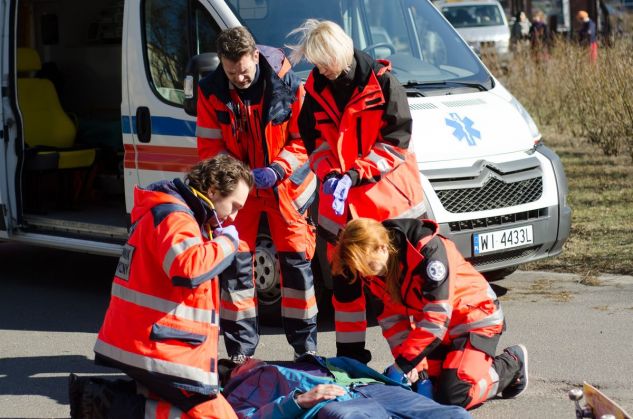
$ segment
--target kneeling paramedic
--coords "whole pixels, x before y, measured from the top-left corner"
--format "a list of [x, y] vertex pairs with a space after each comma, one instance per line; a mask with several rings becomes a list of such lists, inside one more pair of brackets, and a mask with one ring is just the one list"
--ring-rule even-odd
[[254, 182], [249, 167], [226, 154], [195, 164], [184, 180], [162, 181], [135, 189], [130, 234], [115, 272], [109, 306], [94, 348], [97, 363], [118, 368], [134, 379], [145, 394], [149, 396], [145, 412], [159, 411], [150, 404], [173, 405], [193, 418], [204, 417], [233, 418], [236, 414], [219, 392], [217, 369], [219, 326], [219, 292], [218, 275], [234, 260], [239, 240], [235, 226], [222, 227], [223, 222], [232, 222], [238, 211], [243, 207]]
[[496, 348], [501, 334], [505, 327], [504, 317], [495, 293], [485, 279], [471, 264], [464, 260], [454, 243], [438, 234], [438, 225], [430, 220], [406, 219], [388, 220], [381, 223], [369, 218], [359, 218], [349, 222], [341, 234], [334, 254], [333, 273], [342, 276], [340, 287], [347, 293], [364, 298], [358, 288], [366, 286], [377, 299], [377, 318], [396, 362], [385, 373], [391, 377], [403, 374], [412, 382], [430, 377], [435, 401], [471, 408], [500, 393], [505, 398], [513, 398], [524, 392], [528, 385], [527, 352], [523, 345], [515, 345], [505, 349], [503, 354], [495, 356]]

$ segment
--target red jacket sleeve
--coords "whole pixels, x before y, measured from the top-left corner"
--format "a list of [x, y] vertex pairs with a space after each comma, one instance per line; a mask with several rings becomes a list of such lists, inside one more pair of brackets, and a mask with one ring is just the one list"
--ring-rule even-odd
[[223, 271], [231, 262], [237, 250], [237, 244], [228, 236], [221, 235], [211, 240], [206, 240], [200, 233], [200, 228], [194, 218], [189, 214], [177, 211], [170, 214], [156, 227], [156, 247], [159, 260], [163, 261], [163, 269], [167, 276], [171, 279], [173, 284], [191, 287], [197, 287], [202, 283], [213, 278]]
[[196, 129], [198, 153], [200, 159], [207, 159], [215, 156], [219, 154], [227, 152], [224, 141], [221, 128], [217, 118], [216, 112], [211, 103], [211, 98], [206, 98], [200, 88], [198, 88], [197, 114]]

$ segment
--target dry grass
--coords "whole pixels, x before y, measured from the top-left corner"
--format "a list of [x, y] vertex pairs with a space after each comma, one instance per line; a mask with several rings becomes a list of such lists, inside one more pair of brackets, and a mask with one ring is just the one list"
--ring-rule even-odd
[[599, 49], [599, 57], [596, 63], [590, 63], [587, 49], [564, 41], [557, 41], [548, 51], [545, 58], [535, 59], [534, 55], [529, 49], [516, 54], [506, 73], [500, 76], [505, 85], [522, 103], [528, 109], [539, 125], [551, 127], [558, 131], [584, 138], [597, 145], [606, 155], [626, 155], [633, 159], [633, 54], [631, 54], [633, 43], [630, 39], [622, 39], [610, 48], [603, 47]]
[[600, 273], [609, 273], [633, 275], [633, 165], [628, 157], [605, 156], [598, 147], [585, 140], [558, 133], [546, 128], [544, 132], [545, 143], [556, 151], [563, 161], [569, 184], [569, 192], [568, 201], [573, 210], [571, 235], [560, 256], [523, 266], [523, 268], [549, 270], [578, 273], [589, 278]]
[[600, 48], [598, 61], [595, 65], [588, 62], [586, 50], [561, 42], [551, 50], [547, 61], [537, 63], [528, 53], [517, 56], [505, 74], [497, 76], [530, 112], [543, 132], [544, 142], [556, 151], [563, 161], [569, 184], [568, 200], [573, 210], [571, 235], [559, 257], [525, 265], [522, 269], [536, 269], [580, 273], [590, 284], [599, 273], [633, 274], [633, 66], [632, 41], [617, 42], [614, 48]]

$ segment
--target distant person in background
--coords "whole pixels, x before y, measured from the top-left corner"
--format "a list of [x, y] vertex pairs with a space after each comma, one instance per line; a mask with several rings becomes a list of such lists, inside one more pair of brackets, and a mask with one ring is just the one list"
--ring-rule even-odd
[[549, 42], [550, 36], [548, 27], [544, 20], [544, 16], [543, 12], [537, 10], [533, 15], [531, 26], [529, 32], [530, 43], [532, 52], [534, 59], [538, 62], [546, 61], [549, 57]]
[[595, 63], [597, 60], [598, 49], [597, 40], [596, 25], [585, 10], [581, 10], [577, 12], [576, 18], [581, 25], [578, 31], [578, 40], [581, 45], [588, 48], [590, 62]]
[[516, 14], [514, 23], [513, 24], [511, 32], [511, 37], [513, 48], [517, 51], [521, 50], [521, 48], [527, 44], [530, 37], [530, 27], [531, 25], [525, 13], [526, 12], [521, 11]]

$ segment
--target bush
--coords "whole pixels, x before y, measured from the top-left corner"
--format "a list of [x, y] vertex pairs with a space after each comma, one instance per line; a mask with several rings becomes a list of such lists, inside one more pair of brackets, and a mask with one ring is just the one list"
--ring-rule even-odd
[[[557, 40], [549, 49], [548, 54], [535, 55], [528, 49], [515, 53], [513, 60], [502, 74], [496, 75], [527, 109], [540, 127], [546, 125], [560, 132], [584, 138], [597, 145], [606, 155], [619, 155], [625, 153], [633, 160], [633, 57], [631, 53], [633, 42], [629, 39], [620, 39], [611, 47], [599, 47], [597, 63], [590, 62], [587, 49], [563, 40]], [[497, 68], [494, 64], [488, 68]]]

